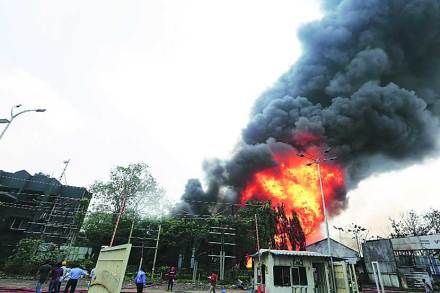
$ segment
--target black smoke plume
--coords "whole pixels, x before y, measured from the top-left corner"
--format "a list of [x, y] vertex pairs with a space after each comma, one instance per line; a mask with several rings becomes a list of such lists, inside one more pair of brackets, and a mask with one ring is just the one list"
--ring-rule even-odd
[[[280, 149], [295, 150], [304, 147], [298, 135], [309, 133], [319, 136], [326, 144], [332, 146], [341, 164], [345, 166], [348, 188], [353, 188], [362, 180], [374, 173], [408, 165], [433, 154], [437, 149], [440, 109], [440, 0], [348, 0], [344, 1], [328, 0], [323, 2], [324, 18], [301, 27], [299, 37], [302, 43], [303, 55], [275, 84], [257, 99], [248, 124], [243, 131], [241, 141], [231, 159], [226, 161], [213, 161], [205, 163], [207, 190], [203, 190], [199, 181], [193, 179], [189, 181], [182, 199], [192, 213], [199, 211], [191, 200], [210, 201], [234, 201], [250, 175], [254, 172], [274, 165], [273, 152]], [[337, 198], [332, 210], [335, 214], [346, 206], [345, 190]]]

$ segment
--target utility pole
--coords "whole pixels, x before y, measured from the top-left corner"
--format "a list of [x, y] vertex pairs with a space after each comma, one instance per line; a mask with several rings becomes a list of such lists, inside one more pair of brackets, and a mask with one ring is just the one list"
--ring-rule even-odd
[[142, 241], [142, 245], [141, 256], [139, 266], [138, 271], [141, 269], [143, 261], [144, 255], [144, 244]]
[[161, 224], [159, 224], [158, 234], [157, 235], [155, 251], [154, 256], [152, 270], [152, 280], [154, 281], [155, 266], [157, 257], [158, 248], [160, 236], [161, 230]]
[[[264, 289], [263, 278], [262, 267], [261, 258], [260, 247], [259, 236], [258, 223], [257, 216], [256, 214], [254, 215], [255, 219], [256, 234], [257, 248], [257, 249], [259, 261], [259, 267], [260, 281], [260, 285], [259, 286], [263, 285], [263, 289], [262, 292], [266, 291]], [[261, 289], [257, 291], [261, 292]]]
[[[133, 220], [128, 241], [128, 243], [132, 243], [133, 242], [132, 248], [140, 248], [141, 250], [141, 257], [139, 263], [139, 270], [141, 267], [143, 262], [144, 256], [144, 249], [154, 249], [155, 251], [153, 263], [152, 274], [152, 280], [154, 277], [155, 265], [158, 252], [158, 249], [160, 236], [161, 230], [162, 232], [161, 224], [159, 224], [158, 230], [153, 230], [149, 226], [145, 232], [147, 237], [137, 237], [133, 236], [133, 232], [134, 230], [138, 230], [140, 229], [135, 229], [134, 225], [134, 221]], [[145, 241], [155, 241], [155, 246], [145, 246]], [[155, 237], [152, 235], [152, 231], [157, 232], [157, 233]]]
[[131, 239], [134, 226], [134, 219], [132, 222], [130, 231], [129, 236], [128, 243], [131, 243]]
[[117, 216], [116, 222], [114, 227], [110, 243], [110, 245], [108, 246], [112, 247], [112, 245], [113, 245], [116, 233], [120, 220], [121, 217], [124, 212], [125, 208], [125, 204], [126, 200], [125, 195], [122, 195], [122, 199], [121, 206], [119, 212]]
[[[214, 235], [220, 235], [220, 241], [212, 241], [208, 242], [209, 244], [218, 245], [220, 246], [220, 250], [219, 255], [207, 255], [213, 257], [219, 257], [219, 280], [224, 281], [225, 261], [226, 258], [235, 258], [235, 256], [227, 256], [225, 248], [227, 246], [232, 246], [232, 247], [236, 245], [235, 240], [236, 233], [235, 232], [236, 228], [224, 227], [210, 227], [210, 230], [209, 234]], [[230, 242], [226, 242], [228, 236], [233, 238], [228, 240]]]

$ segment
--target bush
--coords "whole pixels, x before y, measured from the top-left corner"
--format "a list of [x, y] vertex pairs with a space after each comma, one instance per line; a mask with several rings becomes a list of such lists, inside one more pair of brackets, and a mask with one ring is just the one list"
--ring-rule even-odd
[[62, 251], [58, 250], [55, 245], [49, 243], [44, 243], [44, 241], [36, 239], [31, 239], [23, 239], [18, 243], [17, 247], [14, 251], [13, 255], [9, 257], [5, 264], [4, 270], [8, 273], [22, 275], [31, 275], [35, 274], [40, 266], [47, 260], [53, 261], [54, 262], [61, 259]]

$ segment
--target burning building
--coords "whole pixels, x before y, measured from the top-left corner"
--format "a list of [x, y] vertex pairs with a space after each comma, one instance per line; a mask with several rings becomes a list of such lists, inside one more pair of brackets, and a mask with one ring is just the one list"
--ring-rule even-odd
[[[299, 60], [255, 101], [249, 123], [242, 131], [242, 138], [230, 159], [205, 161], [204, 166], [207, 188], [203, 189], [200, 180], [194, 179], [188, 181], [180, 208], [196, 213], [204, 211], [194, 202], [243, 202], [253, 199], [271, 199], [274, 207], [283, 203], [289, 219], [295, 219], [290, 213], [295, 212], [304, 233], [309, 240], [316, 234], [323, 219], [323, 209], [319, 197], [319, 190], [316, 169], [304, 167], [305, 161], [295, 156], [299, 152], [307, 152], [318, 156], [320, 149], [330, 146], [338, 159], [335, 164], [322, 164], [322, 171], [326, 205], [331, 216], [340, 213], [347, 205], [346, 192], [372, 174], [406, 166], [436, 153], [440, 111], [440, 85], [438, 81], [440, 69], [440, 2], [436, 0], [375, 0], [367, 1], [345, 0], [323, 0], [324, 16], [320, 20], [304, 25], [298, 34], [302, 43], [303, 53]], [[203, 209], [212, 210], [216, 206]]]

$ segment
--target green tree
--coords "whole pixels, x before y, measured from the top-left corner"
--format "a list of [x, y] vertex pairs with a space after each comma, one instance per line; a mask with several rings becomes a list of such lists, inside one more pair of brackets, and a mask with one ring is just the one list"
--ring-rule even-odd
[[[178, 214], [160, 218], [143, 217], [132, 210], [127, 210], [121, 220], [116, 236], [116, 244], [127, 243], [130, 232], [131, 224], [134, 223], [133, 238], [131, 242], [134, 246], [131, 260], [131, 264], [138, 264], [141, 254], [142, 238], [154, 238], [143, 242], [145, 247], [155, 247], [154, 235], [149, 235], [145, 232], [150, 229], [157, 230], [159, 224], [162, 224], [157, 262], [157, 268], [161, 266], [177, 265], [179, 253], [184, 255], [184, 267], [188, 267], [192, 253], [192, 249], [195, 248], [195, 255], [199, 263], [199, 270], [205, 270], [217, 268], [218, 263], [208, 255], [218, 254], [218, 246], [210, 245], [209, 241], [216, 241], [215, 235], [209, 234], [210, 227], [231, 227], [236, 229], [235, 247], [227, 247], [228, 253], [238, 257], [233, 262], [238, 261], [243, 267], [245, 255], [255, 253], [257, 249], [255, 219], [255, 214], [258, 219], [258, 226], [261, 248], [274, 248], [275, 220], [276, 215], [269, 202], [263, 203], [254, 201], [242, 206], [235, 206], [231, 209], [229, 214], [223, 213], [208, 218], [192, 217], [182, 217]], [[97, 253], [101, 245], [108, 245], [111, 236], [112, 226], [112, 214], [108, 212], [93, 212], [86, 217], [83, 227], [84, 234], [88, 245], [94, 246]], [[152, 264], [154, 249], [146, 249], [144, 251], [144, 264], [149, 270]], [[232, 266], [232, 261], [228, 260], [228, 266]]]
[[64, 252], [59, 250], [55, 244], [48, 243], [44, 243], [44, 241], [39, 239], [23, 238], [18, 244], [15, 250], [13, 255], [9, 257], [5, 264], [5, 272], [12, 273], [22, 275], [32, 275], [36, 273], [39, 266], [43, 264], [47, 260], [54, 261], [60, 260], [64, 253]]
[[398, 237], [417, 236], [429, 234], [428, 233], [430, 229], [424, 219], [424, 217], [416, 213], [414, 210], [411, 210], [402, 214], [399, 219], [390, 219], [392, 230], [391, 237]]
[[[83, 241], [85, 245], [93, 247], [94, 253], [98, 252], [101, 246], [109, 245], [114, 226], [113, 221], [114, 215], [111, 213], [98, 211], [89, 213], [85, 219], [81, 230], [82, 230], [85, 237]], [[137, 229], [140, 228], [141, 219], [138, 215], [131, 211], [127, 211], [121, 218], [115, 238], [115, 245], [126, 243], [128, 242], [131, 226], [133, 222], [137, 224]], [[134, 231], [132, 236], [138, 236], [139, 232]]]
[[97, 248], [103, 245], [109, 245], [111, 235], [113, 227], [113, 216], [111, 213], [99, 212], [95, 212], [88, 214], [81, 229], [84, 231], [87, 240], [87, 244], [91, 245]]
[[423, 217], [429, 229], [429, 233], [433, 233], [435, 234], [440, 233], [440, 210], [434, 209], [430, 209], [427, 213], [423, 215]]
[[118, 166], [110, 172], [110, 180], [106, 182], [101, 181], [97, 181], [89, 188], [94, 195], [94, 202], [93, 206], [96, 211], [110, 211], [117, 215], [124, 204], [124, 208], [139, 213], [146, 211], [154, 215], [163, 212], [164, 206], [164, 189], [158, 183], [151, 173], [149, 166], [143, 163], [131, 164], [126, 167], [122, 166]]
[[249, 201], [243, 207], [239, 207], [236, 213], [235, 221], [238, 228], [239, 240], [246, 244], [242, 247], [248, 253], [256, 251], [256, 236], [255, 215], [257, 216], [259, 239], [261, 248], [273, 248], [275, 229], [275, 212], [271, 207], [271, 202], [269, 201], [264, 203], [257, 201]]

